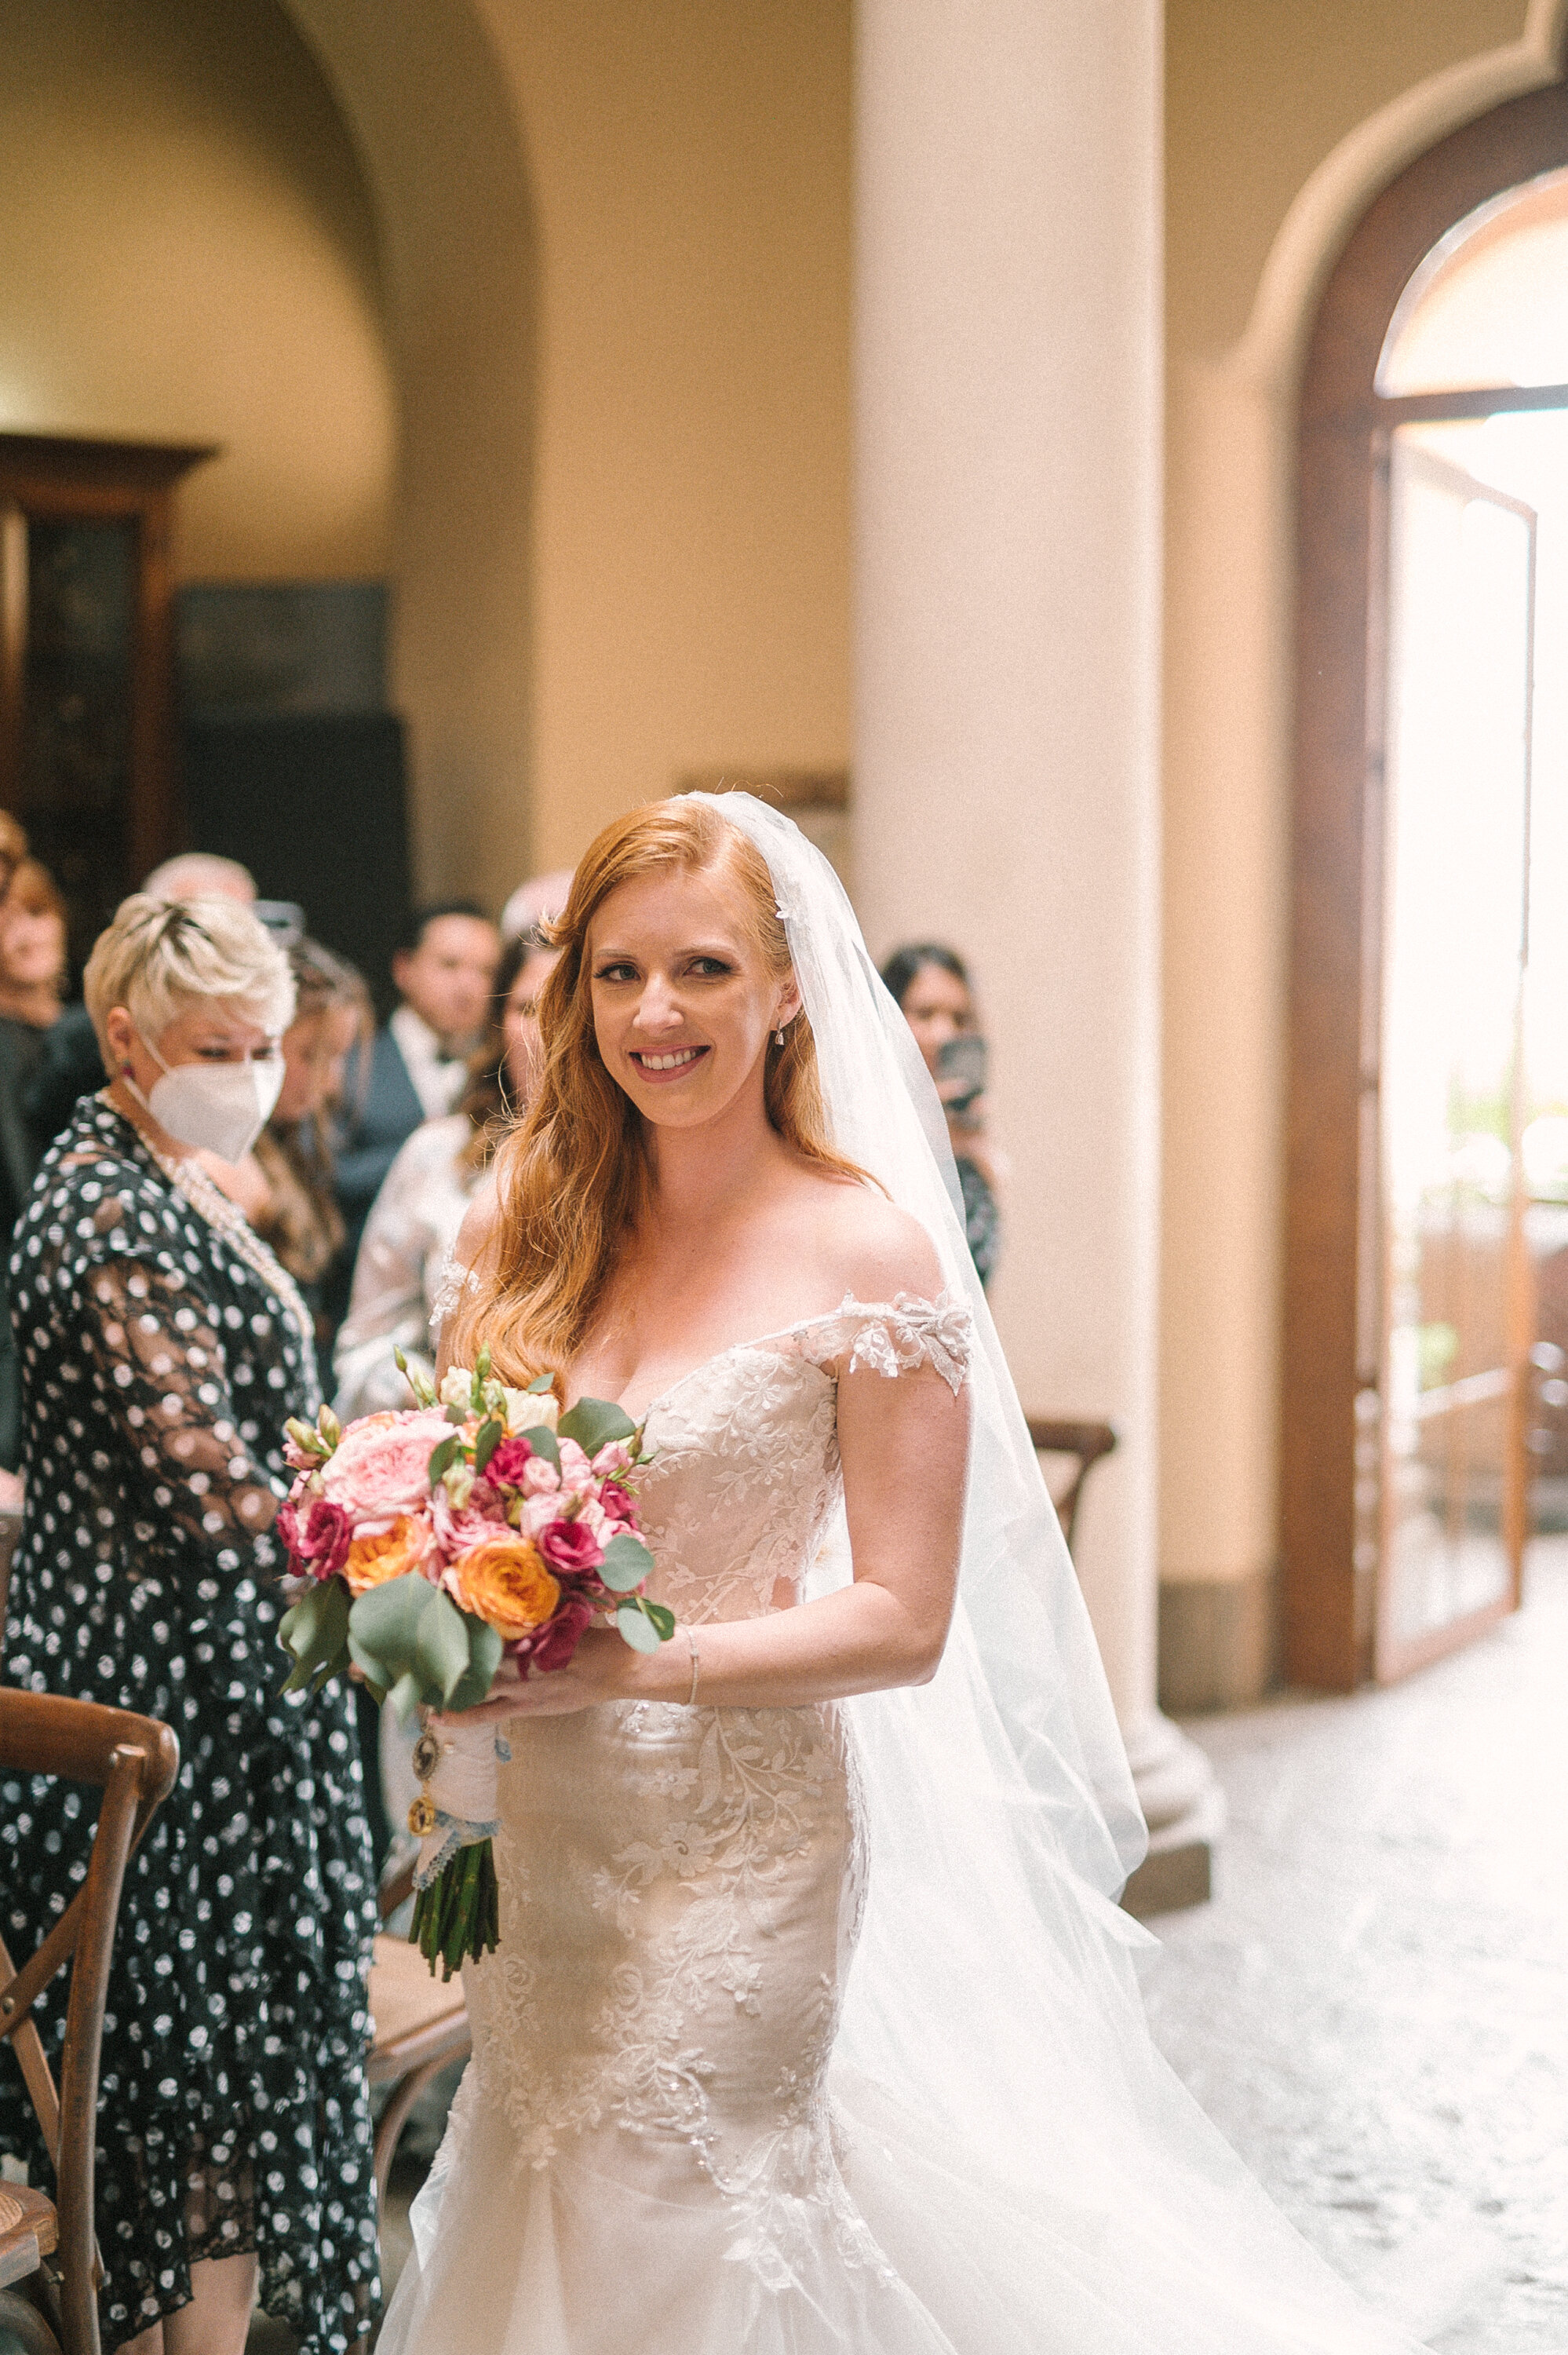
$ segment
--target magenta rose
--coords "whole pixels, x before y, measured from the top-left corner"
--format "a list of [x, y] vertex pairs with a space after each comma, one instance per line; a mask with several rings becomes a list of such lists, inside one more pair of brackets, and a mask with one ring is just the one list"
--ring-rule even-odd
[[601, 1487], [598, 1502], [606, 1519], [613, 1523], [633, 1523], [635, 1518], [635, 1510], [632, 1499], [628, 1492], [613, 1482], [608, 1482]]
[[533, 1636], [512, 1646], [517, 1657], [544, 1673], [567, 1667], [593, 1614], [592, 1605], [577, 1598], [566, 1598], [551, 1619]]
[[322, 1581], [335, 1575], [344, 1565], [355, 1531], [349, 1515], [339, 1506], [321, 1497], [305, 1496], [297, 1502], [290, 1499], [280, 1508], [274, 1526], [291, 1557], [303, 1573]]
[[535, 1540], [538, 1550], [553, 1570], [568, 1574], [588, 1572], [598, 1568], [605, 1557], [595, 1533], [579, 1520], [557, 1518], [549, 1523]]
[[429, 1458], [437, 1444], [450, 1435], [452, 1427], [439, 1410], [412, 1412], [383, 1412], [366, 1417], [349, 1425], [321, 1474], [324, 1496], [350, 1514], [357, 1535], [376, 1534], [390, 1529], [398, 1518], [427, 1508], [430, 1497]]
[[492, 1483], [515, 1488], [523, 1486], [525, 1467], [535, 1454], [528, 1441], [521, 1434], [508, 1433], [499, 1442], [488, 1461], [485, 1476]]

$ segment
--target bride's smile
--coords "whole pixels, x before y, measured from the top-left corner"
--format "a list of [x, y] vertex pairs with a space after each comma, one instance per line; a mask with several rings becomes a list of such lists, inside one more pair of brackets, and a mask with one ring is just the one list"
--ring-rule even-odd
[[794, 982], [777, 978], [747, 928], [744, 902], [712, 872], [667, 872], [631, 879], [607, 895], [591, 923], [588, 944], [595, 1037], [605, 1066], [648, 1119], [659, 1125], [697, 1125], [714, 1120], [760, 1091], [768, 1037], [799, 1010]]

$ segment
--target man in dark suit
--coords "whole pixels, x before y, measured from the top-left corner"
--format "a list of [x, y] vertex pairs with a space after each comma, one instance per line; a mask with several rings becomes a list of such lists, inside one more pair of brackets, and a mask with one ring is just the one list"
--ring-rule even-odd
[[349, 1236], [344, 1257], [348, 1273], [368, 1211], [401, 1145], [426, 1120], [452, 1113], [464, 1089], [466, 1058], [483, 1035], [500, 950], [497, 929], [476, 903], [454, 899], [418, 910], [393, 960], [392, 975], [401, 1003], [374, 1041], [367, 1079], [362, 1092], [352, 1069], [345, 1082], [344, 1099], [352, 1113], [334, 1153], [335, 1187]]

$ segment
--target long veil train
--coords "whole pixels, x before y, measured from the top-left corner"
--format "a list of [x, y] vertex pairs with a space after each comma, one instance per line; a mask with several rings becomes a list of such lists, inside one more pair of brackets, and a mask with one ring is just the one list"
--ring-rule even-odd
[[[877, 976], [832, 868], [788, 819], [738, 793], [708, 798], [768, 858], [817, 1048], [833, 1141], [924, 1223], [940, 1253], [948, 1288], [974, 1312], [973, 1437], [959, 1606], [945, 1661], [930, 1685], [850, 1700], [869, 1825], [870, 1891], [861, 1944], [851, 1972], [831, 2077], [844, 2181], [876, 2244], [930, 2323], [920, 2345], [1001, 2355], [1409, 2355], [1414, 2340], [1360, 2305], [1270, 2203], [1152, 2046], [1134, 1972], [1133, 1949], [1149, 1942], [1114, 1902], [1143, 1844], [1142, 1822], [1088, 1620], [964, 1237], [941, 1108], [906, 1026]], [[444, 2153], [414, 2213], [417, 2264], [429, 2266], [459, 2167]], [[791, 2355], [863, 2354], [825, 2318], [817, 2339], [788, 2340]], [[535, 2346], [523, 2323], [507, 2349]]]

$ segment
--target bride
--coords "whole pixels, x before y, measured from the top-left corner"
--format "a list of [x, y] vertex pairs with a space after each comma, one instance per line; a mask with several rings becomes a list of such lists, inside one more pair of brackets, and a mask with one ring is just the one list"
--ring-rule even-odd
[[941, 1107], [829, 867], [789, 822], [746, 795], [689, 795], [637, 810], [603, 831], [577, 870], [542, 1010], [547, 1066], [527, 1123], [504, 1147], [498, 1196], [464, 1224], [442, 1363], [470, 1363], [487, 1343], [504, 1380], [559, 1368], [569, 1393], [619, 1399], [657, 1449], [639, 1506], [678, 1636], [650, 1657], [595, 1630], [565, 1671], [499, 1681], [482, 1713], [502, 1723], [499, 1950], [464, 1971], [475, 2052], [413, 2222], [415, 2243], [379, 2343], [389, 2355], [1389, 2355], [1411, 2343], [1354, 2303], [1266, 2200], [1152, 2050], [1136, 1987], [1132, 1950], [1150, 1942], [1113, 1902], [1143, 1833], [1092, 1636], [964, 1241]]

